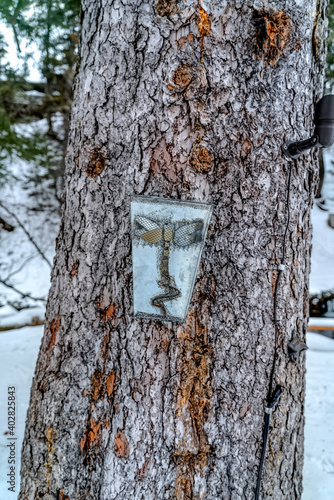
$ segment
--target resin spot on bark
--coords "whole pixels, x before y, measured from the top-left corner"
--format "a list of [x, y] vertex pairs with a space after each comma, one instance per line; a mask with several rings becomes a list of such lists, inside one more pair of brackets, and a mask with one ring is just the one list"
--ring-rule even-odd
[[113, 370], [107, 378], [106, 383], [106, 388], [109, 399], [110, 398], [113, 396], [115, 379], [115, 373]]
[[162, 17], [172, 15], [176, 13], [179, 9], [176, 1], [172, 0], [158, 0], [156, 4], [155, 5], [155, 9], [157, 14]]
[[91, 404], [93, 404], [100, 400], [104, 398], [105, 394], [107, 394], [109, 401], [112, 396], [114, 392], [115, 382], [115, 371], [111, 371], [111, 372], [107, 377], [98, 370], [96, 370], [93, 374], [91, 378]]
[[137, 469], [136, 478], [138, 481], [142, 481], [146, 476], [149, 468], [150, 462], [150, 461], [146, 459], [142, 467]]
[[49, 487], [51, 486], [52, 467], [54, 460], [54, 446], [53, 429], [52, 427], [48, 427], [45, 431], [46, 440], [47, 446], [47, 459], [44, 465], [45, 469], [45, 474], [46, 482]]
[[100, 312], [101, 318], [104, 323], [108, 321], [111, 321], [113, 326], [116, 315], [117, 306], [113, 303], [108, 305], [109, 306], [104, 306], [104, 305], [103, 301], [98, 301], [97, 306]]
[[70, 272], [70, 275], [72, 278], [78, 274], [79, 261], [76, 260], [73, 264]]
[[87, 175], [95, 179], [104, 171], [106, 162], [106, 158], [102, 152], [96, 149], [94, 149], [89, 155], [89, 161], [85, 171]]
[[51, 334], [49, 345], [47, 352], [48, 355], [54, 346], [56, 342], [56, 335], [60, 327], [61, 319], [59, 315], [56, 319], [52, 320], [50, 324], [49, 325], [49, 330]]
[[116, 455], [121, 458], [128, 458], [129, 454], [129, 444], [127, 439], [123, 431], [121, 430], [119, 431], [118, 431], [115, 437], [115, 441], [114, 446]]
[[101, 372], [97, 370], [93, 374], [91, 380], [91, 395], [92, 403], [96, 403], [97, 399], [103, 398], [104, 393], [104, 389], [103, 385], [102, 376]]
[[208, 36], [211, 32], [211, 23], [208, 15], [206, 11], [200, 6], [199, 7], [199, 18], [198, 27], [201, 37]]
[[95, 421], [91, 415], [89, 422], [89, 424], [85, 430], [85, 434], [83, 438], [81, 439], [80, 444], [80, 448], [83, 453], [87, 454], [89, 450], [91, 445], [99, 444], [100, 438], [101, 437], [99, 431], [101, 424], [100, 422], [95, 422]]
[[194, 169], [198, 172], [203, 173], [208, 173], [212, 169], [214, 162], [214, 158], [213, 154], [209, 152], [207, 148], [199, 145], [194, 148], [191, 159], [191, 164]]
[[253, 10], [253, 21], [255, 26], [254, 43], [254, 51], [256, 58], [265, 60], [263, 61], [268, 64], [275, 66], [279, 58], [285, 51], [289, 44], [293, 29], [293, 22], [284, 10], [266, 12], [263, 10]]
[[66, 495], [64, 493], [63, 489], [61, 489], [58, 494], [58, 500], [70, 500], [70, 498]]
[[178, 43], [180, 50], [182, 50], [186, 47], [185, 46], [187, 42], [189, 45], [192, 45], [194, 41], [194, 35], [191, 33], [190, 32], [187, 36], [183, 36], [178, 39]]
[[189, 86], [193, 78], [193, 71], [191, 66], [187, 64], [184, 64], [184, 65], [176, 69], [176, 70], [173, 75], [173, 81], [176, 86], [183, 88]]
[[179, 362], [180, 368], [180, 387], [177, 395], [176, 408], [176, 421], [182, 421], [184, 432], [182, 439], [177, 444], [177, 450], [173, 457], [178, 465], [175, 488], [176, 499], [180, 500], [193, 498], [194, 490], [194, 476], [198, 474], [202, 475], [207, 464], [207, 458], [210, 451], [210, 446], [204, 428], [207, 419], [213, 393], [210, 375], [210, 365], [212, 361], [213, 349], [208, 343], [208, 329], [202, 322], [201, 318], [205, 317], [205, 310], [189, 312], [185, 327], [179, 330], [180, 348]]

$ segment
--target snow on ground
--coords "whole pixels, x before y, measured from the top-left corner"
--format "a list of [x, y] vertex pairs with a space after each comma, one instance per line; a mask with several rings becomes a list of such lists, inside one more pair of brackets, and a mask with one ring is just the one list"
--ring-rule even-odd
[[301, 500], [332, 500], [334, 487], [334, 430], [333, 426], [334, 418], [334, 340], [327, 338], [316, 333], [308, 332], [307, 337], [307, 342], [309, 349], [306, 354], [306, 364], [307, 368], [306, 383], [305, 428], [305, 454], [303, 476], [304, 491]]
[[[334, 341], [318, 334], [309, 332], [306, 339], [310, 349], [306, 352], [307, 378], [305, 417], [306, 415], [305, 437], [304, 492], [301, 500], [332, 500], [333, 496], [334, 461], [333, 455], [334, 445], [334, 394], [333, 390], [334, 370], [333, 358], [334, 354]], [[18, 329], [0, 333], [1, 348], [0, 353], [0, 364], [1, 370], [0, 389], [0, 484], [1, 500], [10, 500], [14, 498], [13, 493], [7, 490], [6, 476], [8, 472], [8, 435], [4, 434], [7, 429], [7, 388], [15, 385], [17, 396], [17, 425], [15, 434], [17, 438], [16, 447], [16, 469], [17, 473], [16, 486], [16, 495], [19, 489], [20, 450], [24, 433], [24, 423], [29, 400], [30, 387], [43, 331], [43, 326]]]
[[328, 213], [314, 206], [312, 213], [313, 234], [312, 251], [311, 271], [310, 278], [310, 293], [317, 293], [321, 291], [326, 291], [334, 288], [334, 231], [328, 224]]
[[[30, 389], [38, 352], [43, 332], [43, 326], [37, 326], [35, 327], [26, 327], [21, 329], [4, 332], [0, 332], [0, 369], [1, 373], [0, 380], [0, 496], [1, 500], [12, 500], [18, 496], [19, 488], [20, 452], [24, 433], [25, 419], [29, 401]], [[7, 393], [8, 387], [15, 386], [16, 398], [16, 420], [15, 437], [18, 439], [15, 441], [16, 463], [16, 494], [8, 490], [7, 477], [9, 470], [8, 460], [10, 449], [7, 445], [12, 441], [11, 436], [4, 433], [8, 430], [7, 421]]]

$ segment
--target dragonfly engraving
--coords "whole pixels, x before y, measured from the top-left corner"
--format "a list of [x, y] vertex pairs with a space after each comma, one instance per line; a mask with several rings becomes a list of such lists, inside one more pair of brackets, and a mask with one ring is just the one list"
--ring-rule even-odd
[[152, 297], [150, 301], [153, 306], [160, 308], [161, 314], [166, 318], [167, 312], [165, 302], [174, 300], [181, 296], [181, 292], [175, 282], [175, 278], [170, 275], [169, 268], [170, 250], [172, 245], [176, 248], [184, 248], [201, 242], [203, 238], [204, 221], [200, 219], [172, 223], [167, 221], [163, 222], [142, 216], [136, 216], [134, 222], [134, 236], [142, 243], [160, 247], [159, 252], [159, 264], [160, 278], [158, 282], [159, 287], [162, 288], [164, 293]]

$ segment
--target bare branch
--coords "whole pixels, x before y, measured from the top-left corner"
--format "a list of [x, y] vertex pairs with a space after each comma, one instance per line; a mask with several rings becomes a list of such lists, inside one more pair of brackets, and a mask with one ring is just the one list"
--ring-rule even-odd
[[32, 296], [28, 293], [24, 293], [22, 292], [12, 285], [11, 285], [4, 280], [0, 279], [0, 283], [9, 288], [13, 290], [24, 298], [28, 298], [35, 301], [41, 301], [46, 302], [46, 299], [42, 298], [34, 297]]
[[51, 263], [40, 248], [21, 222], [16, 215], [12, 212], [0, 202], [0, 206], [10, 215], [15, 219], [18, 224], [22, 229], [25, 233], [30, 241], [35, 247], [38, 252], [41, 256], [48, 264], [52, 269], [52, 265]]
[[20, 267], [13, 271], [9, 273], [5, 279], [5, 281], [6, 281], [16, 274], [17, 274], [32, 260], [38, 256], [38, 254], [34, 254], [30, 256], [21, 264], [21, 266]]

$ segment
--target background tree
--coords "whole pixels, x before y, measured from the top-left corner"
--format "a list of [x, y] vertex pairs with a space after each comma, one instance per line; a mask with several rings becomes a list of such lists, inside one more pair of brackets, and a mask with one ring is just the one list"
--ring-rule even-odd
[[[77, 55], [78, 23], [80, 8], [80, 0], [53, 1], [37, 0], [4, 0], [0, 7], [0, 19], [13, 29], [18, 52], [23, 39], [29, 43], [35, 42], [40, 52], [39, 68], [41, 77], [39, 82], [32, 82], [27, 79], [29, 75], [27, 63], [32, 54], [28, 52], [23, 58], [25, 62], [21, 70], [14, 70], [9, 62], [3, 62], [0, 66], [0, 182], [7, 182], [10, 174], [8, 167], [8, 159], [17, 157], [29, 162], [31, 167], [26, 179], [27, 187], [36, 198], [36, 205], [45, 210], [46, 199], [51, 196], [56, 198], [59, 207], [63, 189], [64, 160], [68, 135], [68, 121], [70, 105], [72, 100], [72, 86]], [[6, 56], [6, 45], [2, 36], [0, 40], [0, 57]], [[41, 119], [47, 122], [41, 124]]]
[[[22, 455], [20, 498], [72, 499], [249, 499], [254, 497], [262, 445], [263, 420], [274, 353], [273, 297], [278, 275], [277, 266], [285, 256], [286, 269], [278, 289], [278, 351], [274, 383], [285, 387], [273, 419], [262, 484], [262, 498], [299, 499], [302, 493], [304, 374], [304, 363], [290, 364], [287, 347], [293, 329], [303, 338], [307, 329], [309, 260], [311, 239], [310, 212], [318, 176], [315, 154], [305, 155], [291, 165], [290, 218], [287, 213], [288, 163], [281, 155], [281, 144], [286, 140], [311, 135], [313, 106], [321, 94], [326, 2], [275, 1], [269, 6], [261, 2], [218, 1], [205, 3], [161, 0], [154, 2], [130, 0], [121, 3], [83, 2], [81, 60], [75, 86], [67, 158], [66, 195], [48, 304], [45, 330], [33, 383]], [[158, 195], [169, 198], [211, 202], [214, 210], [202, 261], [185, 325], [132, 319], [130, 200], [132, 194]]]

